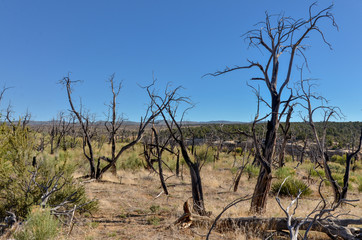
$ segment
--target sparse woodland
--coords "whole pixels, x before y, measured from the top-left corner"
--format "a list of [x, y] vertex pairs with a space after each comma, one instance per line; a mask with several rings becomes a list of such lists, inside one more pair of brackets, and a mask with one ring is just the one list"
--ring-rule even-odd
[[[307, 10], [305, 19], [295, 19], [286, 16], [265, 14], [265, 19], [244, 35], [246, 42], [264, 53], [262, 59], [247, 59], [247, 64], [209, 73], [204, 76], [217, 84], [217, 77], [233, 71], [248, 71], [255, 68], [258, 74], [249, 81], [250, 90], [254, 92], [256, 105], [254, 121], [250, 123], [230, 124], [225, 123], [201, 124], [184, 121], [185, 115], [191, 108], [197, 108], [181, 86], [160, 86], [154, 78], [148, 86], [141, 86], [148, 97], [147, 107], [137, 123], [127, 122], [118, 106], [122, 98], [122, 84], [113, 73], [106, 82], [109, 86], [109, 102], [105, 105], [106, 119], [97, 122], [91, 107], [79, 100], [77, 90], [83, 83], [73, 80], [70, 73], [62, 79], [59, 86], [67, 97], [69, 108], [62, 111], [49, 122], [32, 122], [30, 113], [17, 117], [11, 106], [3, 107], [3, 100], [11, 89], [4, 87], [0, 95], [1, 112], [0, 142], [0, 239], [294, 239], [362, 239], [361, 227], [362, 223], [362, 122], [343, 122], [343, 109], [333, 106], [322, 96], [318, 95], [318, 89], [313, 80], [304, 78], [304, 73], [308, 67], [306, 55], [307, 38], [319, 38], [327, 47], [331, 46], [319, 25], [322, 21], [338, 28], [332, 13], [332, 6], [322, 9], [313, 4]], [[268, 90], [268, 95], [261, 95], [260, 87]]]

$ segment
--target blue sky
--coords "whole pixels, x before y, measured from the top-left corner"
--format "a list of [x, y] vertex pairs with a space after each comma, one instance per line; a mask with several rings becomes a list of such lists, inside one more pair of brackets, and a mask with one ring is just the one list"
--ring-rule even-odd
[[[74, 87], [74, 98], [77, 102], [81, 96], [83, 104], [101, 119], [106, 111], [105, 103], [110, 100], [110, 90], [106, 80], [112, 73], [116, 73], [116, 79], [124, 81], [119, 101], [119, 109], [128, 119], [137, 121], [142, 115], [148, 101], [146, 94], [137, 84], [144, 85], [152, 83], [152, 72], [157, 77], [160, 88], [168, 82], [172, 82], [174, 86], [184, 85], [183, 94], [190, 97], [197, 106], [187, 114], [187, 120], [202, 121], [220, 120], [241, 121], [251, 121], [255, 113], [256, 101], [250, 88], [245, 85], [255, 72], [246, 70], [214, 78], [201, 76], [207, 73], [222, 69], [226, 66], [241, 65], [245, 64], [247, 59], [257, 60], [261, 56], [259, 52], [248, 48], [241, 35], [252, 28], [255, 23], [264, 20], [264, 12], [285, 14], [298, 18], [307, 17], [308, 7], [313, 1], [275, 0], [237, 1], [233, 0], [221, 1], [212, 0], [196, 1], [147, 0], [141, 1], [47, 0], [37, 1], [0, 0], [0, 84], [13, 88], [8, 90], [0, 107], [5, 110], [10, 100], [17, 115], [22, 115], [28, 108], [35, 120], [49, 120], [57, 115], [58, 111], [69, 109], [65, 91], [57, 82], [70, 71], [72, 79], [84, 81]], [[319, 78], [317, 91], [330, 100], [332, 105], [339, 106], [345, 115], [345, 121], [362, 121], [362, 78], [360, 72], [362, 65], [362, 1], [358, 0], [336, 1], [333, 12], [340, 30], [338, 31], [325, 21], [320, 27], [333, 47], [332, 51], [324, 44], [319, 36], [313, 34], [309, 41], [311, 48], [306, 52], [311, 70], [307, 77]], [[329, 6], [332, 2], [322, 0], [317, 3], [319, 9]], [[261, 85], [262, 93], [266, 93], [263, 85]]]

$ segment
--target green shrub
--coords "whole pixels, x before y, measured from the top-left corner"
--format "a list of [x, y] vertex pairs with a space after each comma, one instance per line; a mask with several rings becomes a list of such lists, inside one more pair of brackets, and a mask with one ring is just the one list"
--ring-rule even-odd
[[249, 164], [245, 167], [244, 171], [248, 173], [249, 178], [251, 177], [253, 178], [258, 176], [259, 174], [259, 167], [257, 167], [251, 164]]
[[325, 177], [325, 173], [323, 169], [316, 169], [312, 166], [310, 166], [308, 170], [308, 171], [310, 175], [310, 176], [315, 177], [320, 177], [318, 176]]
[[122, 161], [120, 161], [120, 168], [125, 170], [129, 169], [130, 170], [136, 170], [142, 168], [143, 166], [142, 160], [139, 157], [134, 151], [131, 155]]
[[338, 163], [329, 162], [328, 165], [332, 173], [335, 173], [344, 174], [345, 170], [345, 166], [343, 166]]
[[235, 151], [237, 154], [241, 154], [243, 151], [243, 149], [239, 147], [235, 148]]
[[197, 147], [195, 152], [196, 154], [196, 158], [201, 162], [205, 162], [209, 163], [214, 161], [214, 151], [213, 149], [208, 147], [204, 145], [205, 146]]
[[292, 168], [284, 166], [285, 167], [278, 168], [275, 172], [275, 176], [279, 179], [284, 179], [289, 176], [294, 176], [295, 174], [295, 170]]
[[346, 163], [346, 155], [341, 156], [337, 155], [333, 155], [330, 159], [330, 161], [338, 163], [342, 165], [345, 165]]
[[282, 184], [284, 180], [279, 180], [273, 183], [271, 188], [271, 192], [276, 195], [280, 189], [279, 195], [282, 196], [290, 196], [296, 197], [299, 193], [299, 191], [303, 191], [302, 192], [301, 196], [306, 196], [311, 195], [312, 191], [303, 181], [293, 178], [288, 178], [282, 186]]
[[27, 216], [25, 223], [22, 229], [14, 234], [15, 239], [20, 240], [46, 240], [53, 239], [56, 237], [60, 225], [58, 220], [53, 216], [51, 214], [49, 209], [34, 208]]
[[361, 192], [362, 192], [362, 177], [358, 177], [358, 191]]
[[[69, 202], [63, 206], [64, 210], [73, 208], [75, 203], [77, 206], [84, 205], [82, 210], [91, 210], [96, 207], [96, 203], [83, 205], [89, 201], [86, 197], [84, 187], [77, 183], [72, 176], [75, 170], [75, 165], [69, 164], [67, 154], [63, 153], [58, 157], [45, 155], [38, 158], [36, 166], [32, 166], [36, 139], [36, 135], [26, 128], [23, 128], [20, 124], [12, 126], [1, 124], [0, 129], [0, 219], [5, 217], [7, 211], [13, 211], [19, 219], [25, 218], [33, 206], [41, 204], [41, 197], [45, 191], [41, 186], [46, 186], [51, 189], [56, 185], [60, 188], [49, 197], [47, 204], [53, 206], [63, 202], [67, 199]], [[59, 179], [56, 183], [55, 179]]]

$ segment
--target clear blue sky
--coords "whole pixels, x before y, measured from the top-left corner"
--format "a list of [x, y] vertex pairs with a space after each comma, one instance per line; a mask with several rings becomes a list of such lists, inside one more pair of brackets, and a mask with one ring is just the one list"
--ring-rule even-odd
[[[28, 108], [33, 116], [33, 120], [49, 120], [57, 115], [57, 111], [69, 109], [65, 91], [57, 82], [70, 71], [73, 80], [84, 80], [82, 84], [75, 86], [74, 97], [78, 102], [80, 95], [84, 105], [101, 118], [106, 110], [104, 105], [110, 98], [110, 92], [106, 80], [111, 73], [116, 73], [116, 79], [123, 80], [119, 109], [131, 120], [138, 120], [143, 113], [148, 100], [145, 93], [137, 84], [145, 85], [151, 82], [153, 71], [158, 80], [158, 85], [162, 86], [171, 81], [176, 86], [182, 84], [185, 88], [182, 93], [191, 97], [197, 107], [189, 112], [187, 119], [197, 121], [223, 120], [238, 121], [251, 121], [255, 113], [255, 97], [245, 83], [253, 76], [253, 72], [246, 70], [215, 78], [208, 77], [200, 78], [206, 73], [222, 69], [226, 66], [241, 65], [246, 64], [246, 59], [258, 59], [259, 53], [248, 48], [241, 35], [252, 28], [254, 24], [264, 19], [264, 12], [277, 13], [283, 12], [288, 15], [298, 18], [307, 16], [309, 6], [313, 1], [282, 0], [226, 1], [207, 0], [193, 1], [149, 0], [137, 1], [109, 0], [105, 1], [83, 0], [30, 0], [0, 0], [0, 84], [12, 87], [6, 94], [0, 109], [5, 109], [10, 100], [17, 115], [21, 115]], [[333, 11], [339, 27], [339, 32], [326, 22], [321, 25], [327, 39], [333, 45], [333, 51], [323, 44], [320, 37], [313, 35], [310, 42], [312, 46], [307, 52], [311, 72], [308, 76], [319, 79], [319, 90], [332, 104], [340, 107], [345, 115], [345, 121], [362, 121], [362, 78], [360, 73], [362, 65], [362, 0], [350, 0], [348, 1], [336, 1]], [[331, 1], [320, 0], [318, 4], [319, 9], [329, 6]]]

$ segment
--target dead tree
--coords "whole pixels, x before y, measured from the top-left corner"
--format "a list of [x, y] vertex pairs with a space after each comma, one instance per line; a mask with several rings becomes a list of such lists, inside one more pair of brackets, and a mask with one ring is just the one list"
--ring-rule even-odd
[[346, 165], [345, 172], [343, 180], [344, 185], [343, 185], [341, 194], [340, 195], [340, 199], [347, 199], [347, 193], [349, 181], [349, 177], [351, 164], [352, 158], [356, 156], [361, 150], [362, 142], [362, 128], [361, 130], [360, 137], [358, 146], [356, 150], [357, 151], [351, 152], [353, 153], [346, 154]]
[[[245, 154], [246, 156], [245, 152], [242, 159], [242, 165], [240, 166], [238, 171], [234, 180], [233, 187], [233, 191], [236, 192], [237, 192], [238, 187], [241, 179], [242, 174], [244, 170], [249, 163], [249, 158], [251, 154], [251, 152], [250, 151], [247, 157], [246, 158], [246, 162], [245, 159]], [[236, 155], [234, 155], [235, 157], [236, 159]], [[243, 150], [244, 152], [244, 147]]]
[[151, 135], [143, 138], [143, 143], [142, 141], [143, 147], [143, 155], [145, 159], [146, 164], [144, 165], [145, 169], [152, 170], [157, 173], [157, 171], [154, 167], [153, 165], [156, 161], [156, 159], [152, 157], [155, 155], [154, 150], [154, 145], [153, 141], [154, 139], [153, 132], [151, 132]]
[[[116, 176], [115, 156], [116, 158], [116, 136], [118, 131], [122, 125], [123, 123], [123, 119], [117, 115], [117, 98], [119, 94], [122, 87], [122, 83], [121, 82], [115, 86], [115, 84], [114, 80], [115, 74], [112, 74], [109, 79], [109, 82], [111, 87], [112, 95], [112, 99], [109, 105], [108, 106], [108, 118], [106, 122], [105, 123], [105, 127], [108, 133], [109, 137], [109, 141], [111, 145], [111, 157], [107, 160], [110, 162], [114, 162], [114, 164], [110, 166], [112, 167], [112, 171]], [[99, 161], [98, 164], [97, 169], [99, 169]], [[100, 176], [96, 177], [99, 178]], [[99, 170], [96, 171], [99, 172]]]
[[[260, 213], [265, 211], [267, 196], [271, 183], [271, 164], [274, 159], [277, 135], [280, 119], [281, 106], [286, 101], [282, 99], [283, 90], [289, 85], [294, 64], [294, 59], [296, 55], [300, 55], [306, 60], [304, 53], [306, 47], [303, 43], [305, 39], [309, 37], [311, 33], [316, 32], [320, 34], [324, 42], [329, 46], [331, 45], [325, 40], [323, 32], [318, 26], [321, 20], [325, 19], [332, 21], [333, 26], [337, 26], [333, 16], [330, 12], [332, 5], [314, 14], [314, 3], [309, 8], [309, 16], [305, 19], [300, 19], [296, 20], [290, 17], [270, 15], [266, 12], [266, 19], [258, 24], [259, 28], [250, 31], [246, 33], [246, 38], [249, 42], [249, 46], [258, 48], [262, 51], [266, 52], [266, 59], [264, 64], [258, 61], [254, 61], [248, 60], [249, 64], [245, 66], [238, 66], [213, 73], [208, 75], [217, 76], [238, 70], [255, 68], [260, 71], [261, 75], [250, 79], [253, 81], [262, 81], [270, 92], [270, 102], [264, 101], [270, 108], [270, 119], [267, 123], [267, 130], [262, 153], [258, 156], [258, 161], [263, 163], [261, 169], [254, 192], [254, 197], [251, 204], [251, 211]], [[285, 68], [286, 75], [282, 77], [280, 69], [283, 65], [280, 64], [283, 57], [287, 62]], [[278, 83], [279, 78], [283, 78], [281, 83]], [[274, 25], [273, 20], [276, 20]]]
[[[95, 166], [95, 159], [91, 138], [92, 140], [92, 135], [90, 131], [90, 116], [82, 113], [83, 110], [77, 111], [73, 103], [71, 94], [72, 90], [71, 86], [78, 81], [71, 81], [69, 75], [63, 78], [60, 82], [62, 84], [66, 87], [68, 98], [72, 113], [76, 116], [81, 127], [83, 135], [83, 152], [89, 163], [90, 167], [90, 177], [93, 178], [100, 179], [105, 172], [115, 165], [117, 161], [124, 152], [135, 145], [141, 140], [146, 128], [160, 113], [168, 104], [167, 99], [162, 108], [153, 111], [153, 102], [149, 104], [144, 117], [141, 117], [138, 129], [136, 134], [130, 142], [117, 151], [116, 146], [115, 137], [120, 125], [117, 119], [118, 119], [116, 109], [116, 101], [121, 85], [115, 88], [114, 83], [114, 75], [111, 76], [109, 80], [111, 85], [112, 95], [112, 100], [110, 105], [112, 114], [109, 130], [111, 138], [111, 157], [101, 156], [97, 158], [97, 166]], [[100, 166], [101, 159], [108, 163], [102, 169]], [[154, 85], [152, 84], [147, 87], [147, 92]]]
[[163, 171], [162, 164], [164, 164], [171, 170], [162, 159], [162, 156], [165, 150], [175, 155], [178, 153], [173, 152], [168, 146], [172, 136], [171, 134], [168, 134], [168, 136], [162, 140], [159, 133], [158, 132], [155, 127], [153, 125], [152, 130], [154, 137], [154, 147], [155, 151], [153, 152], [155, 157], [158, 164], [158, 172], [160, 179], [161, 185], [166, 195], [168, 195], [168, 192], [164, 177]]
[[[302, 73], [302, 68], [301, 70], [301, 81], [298, 86], [298, 90], [300, 98], [302, 102], [297, 103], [307, 111], [307, 116], [303, 118], [305, 122], [308, 123], [311, 128], [314, 139], [316, 143], [317, 156], [316, 157], [322, 161], [323, 167], [327, 178], [331, 184], [334, 192], [334, 201], [338, 202], [340, 198], [340, 188], [337, 182], [333, 177], [331, 171], [327, 162], [328, 160], [328, 156], [326, 152], [325, 144], [325, 140], [328, 121], [333, 115], [337, 114], [336, 110], [338, 108], [321, 105], [314, 107], [312, 105], [312, 100], [318, 100], [322, 101], [322, 105], [327, 100], [320, 96], [318, 96], [312, 92], [313, 84], [310, 84], [310, 80], [303, 80]], [[316, 111], [322, 110], [324, 114], [324, 118], [322, 126], [322, 135], [319, 134], [313, 118]]]
[[91, 139], [92, 136], [90, 132], [90, 119], [89, 114], [86, 114], [82, 112], [82, 107], [81, 105], [80, 110], [76, 110], [76, 109], [73, 103], [72, 96], [72, 85], [80, 81], [73, 81], [71, 80], [69, 74], [68, 76], [63, 78], [60, 82], [60, 84], [61, 84], [66, 87], [66, 88], [68, 99], [71, 109], [70, 111], [75, 115], [78, 120], [79, 123], [82, 130], [83, 136], [83, 153], [86, 158], [88, 161], [90, 168], [90, 175], [89, 173], [90, 178], [96, 178], [96, 170], [94, 160], [94, 154], [93, 147]]
[[60, 146], [63, 141], [63, 150], [66, 150], [66, 136], [68, 133], [70, 129], [70, 118], [67, 119], [64, 112], [59, 112], [57, 118], [58, 119], [53, 119], [51, 122], [51, 128], [49, 129], [50, 143], [51, 151], [50, 149], [50, 154], [54, 154], [55, 149], [56, 151]]
[[[322, 162], [322, 166], [323, 166], [326, 177], [331, 184], [334, 194], [334, 203], [338, 204], [341, 200], [346, 199], [349, 181], [349, 176], [351, 161], [354, 156], [360, 151], [362, 142], [362, 132], [357, 150], [353, 153], [347, 154], [346, 159], [346, 165], [345, 172], [343, 180], [343, 187], [339, 186], [338, 182], [333, 178], [332, 173], [328, 164], [329, 158], [327, 154], [325, 145], [325, 141], [327, 126], [329, 119], [335, 115], [339, 116], [340, 109], [336, 107], [332, 107], [323, 105], [323, 103], [327, 103], [326, 99], [313, 93], [312, 88], [313, 90], [314, 85], [310, 83], [310, 80], [303, 80], [301, 75], [301, 79], [302, 79], [298, 85], [298, 90], [300, 98], [304, 101], [298, 105], [302, 106], [307, 112], [307, 116], [303, 120], [308, 123], [311, 128], [316, 144], [317, 151], [318, 157]], [[324, 119], [322, 123], [322, 132], [321, 137], [313, 119], [314, 115], [318, 110], [323, 111], [324, 115]], [[318, 107], [313, 107], [313, 100], [317, 100], [322, 101], [322, 105], [316, 106]]]
[[10, 125], [13, 125], [14, 124], [13, 121], [14, 120], [12, 114], [14, 113], [12, 109], [13, 108], [11, 104], [12, 103], [9, 103], [7, 108], [6, 111], [6, 115], [5, 117], [7, 121]]
[[[155, 93], [148, 90], [148, 94], [155, 106], [159, 111], [172, 137], [179, 147], [182, 155], [190, 171], [192, 192], [193, 205], [193, 209], [197, 214], [202, 215], [208, 215], [205, 209], [202, 185], [200, 173], [200, 169], [201, 165], [197, 158], [193, 161], [187, 147], [186, 141], [182, 127], [182, 123], [185, 112], [190, 108], [186, 109], [181, 116], [179, 121], [176, 120], [177, 116], [177, 112], [178, 108], [181, 103], [191, 104], [189, 98], [177, 96], [180, 87], [170, 90], [168, 85], [162, 97]], [[167, 105], [163, 104], [166, 102], [170, 103]]]
[[[115, 140], [112, 140], [112, 151], [111, 158], [104, 157], [100, 157], [98, 160], [96, 177], [97, 179], [101, 178], [104, 173], [110, 168], [115, 165], [117, 161], [124, 152], [139, 142], [142, 138], [146, 128], [170, 103], [171, 99], [166, 99], [163, 103], [162, 107], [155, 109], [152, 100], [149, 104], [144, 117], [141, 117], [139, 127], [136, 133], [130, 142], [124, 146], [117, 152], [115, 142]], [[116, 98], [118, 95], [118, 93], [114, 91], [113, 82], [112, 76], [110, 81], [113, 95], [112, 105], [111, 103], [112, 109], [112, 119], [113, 119], [117, 119], [116, 114]], [[115, 138], [116, 133], [119, 128], [120, 124], [118, 124], [113, 120], [112, 120], [111, 125], [113, 130], [111, 132], [112, 139], [116, 139]], [[105, 160], [109, 163], [101, 169], [99, 168], [100, 164], [100, 160]], [[154, 82], [152, 84], [146, 87], [147, 92], [151, 91], [150, 89], [154, 86]]]
[[28, 109], [27, 109], [25, 113], [21, 118], [22, 119], [21, 124], [21, 125], [24, 130], [29, 123], [31, 119], [31, 114]]

